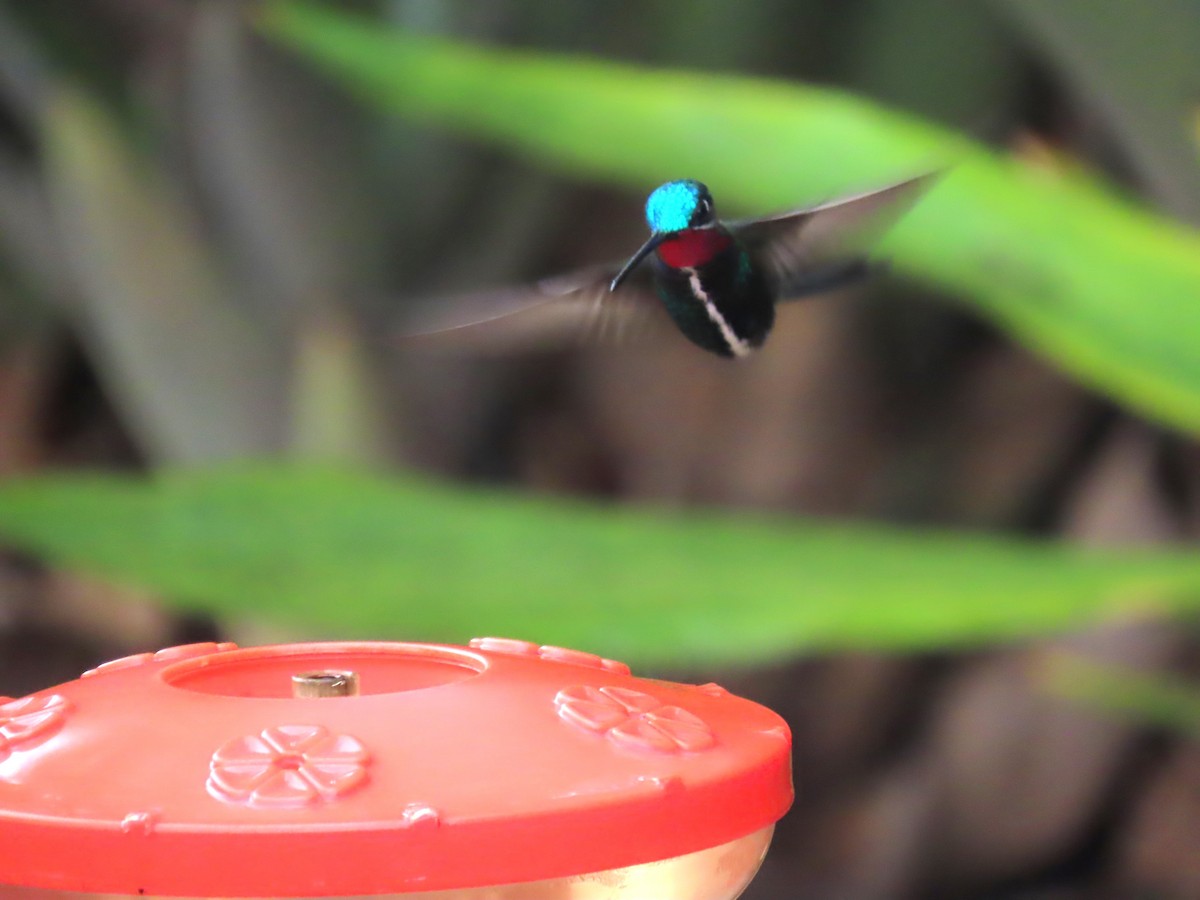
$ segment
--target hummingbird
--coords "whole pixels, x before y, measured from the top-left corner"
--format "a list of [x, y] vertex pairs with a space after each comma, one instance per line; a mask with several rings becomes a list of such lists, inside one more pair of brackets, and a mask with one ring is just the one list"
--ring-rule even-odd
[[432, 334], [500, 320], [523, 320], [537, 312], [537, 319], [524, 324], [536, 333], [565, 326], [572, 330], [622, 336], [632, 323], [666, 319], [692, 343], [721, 357], [745, 358], [764, 344], [775, 322], [775, 305], [841, 288], [866, 276], [874, 267], [860, 247], [889, 226], [930, 184], [934, 174], [926, 174], [861, 194], [769, 217], [727, 222], [718, 219], [712, 195], [704, 183], [691, 179], [672, 180], [657, 187], [645, 202], [645, 218], [651, 234], [622, 266], [598, 266], [515, 289], [489, 292], [440, 303], [436, 311], [408, 334]]

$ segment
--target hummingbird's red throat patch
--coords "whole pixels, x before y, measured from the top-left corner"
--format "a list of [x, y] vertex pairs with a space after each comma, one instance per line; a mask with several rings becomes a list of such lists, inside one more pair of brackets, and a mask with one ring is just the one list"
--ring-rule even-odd
[[674, 268], [693, 268], [703, 265], [731, 245], [732, 240], [728, 233], [718, 228], [697, 228], [679, 232], [663, 240], [657, 248], [657, 255], [665, 264]]

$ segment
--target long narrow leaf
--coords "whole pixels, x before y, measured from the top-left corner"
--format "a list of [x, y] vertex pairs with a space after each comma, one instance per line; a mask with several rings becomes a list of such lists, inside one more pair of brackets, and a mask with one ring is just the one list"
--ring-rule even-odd
[[781, 657], [803, 650], [846, 648], [908, 649], [961, 645], [1048, 633], [1096, 621], [1200, 606], [1200, 556], [1192, 552], [1101, 552], [976, 536], [913, 533], [863, 525], [825, 526], [715, 514], [676, 515], [475, 491], [347, 472], [254, 467], [164, 474], [151, 479], [77, 475], [0, 484], [0, 537], [57, 562], [158, 590], [171, 599], [221, 614], [281, 621], [316, 636], [462, 640], [489, 632], [578, 647], [652, 663], [747, 662]]
[[78, 319], [82, 336], [129, 424], [153, 458], [169, 462], [209, 461], [272, 451], [280, 446], [282, 429], [277, 411], [283, 406], [281, 349], [235, 300], [220, 275], [215, 260], [188, 210], [166, 185], [162, 172], [135, 154], [130, 142], [100, 105], [68, 87], [53, 93], [43, 121], [51, 209], [80, 299]]
[[[899, 269], [948, 289], [1086, 382], [1146, 414], [1185, 429], [1200, 430], [1200, 360], [1194, 337], [1200, 333], [1200, 235], [1125, 203], [1093, 182], [1029, 169], [958, 135], [838, 91], [748, 78], [650, 70], [592, 60], [477, 47], [387, 29], [327, 6], [290, 0], [268, 4], [261, 25], [267, 34], [294, 47], [380, 109], [461, 130], [577, 173], [646, 188], [665, 178], [699, 177], [735, 211], [765, 212], [946, 165], [950, 173], [889, 236], [886, 248]], [[631, 248], [641, 236], [631, 222]]]
[[1152, 674], [1093, 662], [1078, 656], [1063, 654], [1047, 660], [1042, 680], [1051, 691], [1100, 711], [1147, 725], [1163, 727], [1195, 737], [1200, 736], [1200, 688], [1179, 678], [1156, 673]]

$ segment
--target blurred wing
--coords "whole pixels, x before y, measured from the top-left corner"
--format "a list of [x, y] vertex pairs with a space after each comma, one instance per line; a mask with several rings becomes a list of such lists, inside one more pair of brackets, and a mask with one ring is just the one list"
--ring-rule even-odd
[[813, 272], [822, 269], [835, 271], [842, 265], [863, 267], [863, 262], [857, 260], [931, 185], [939, 173], [930, 173], [877, 190], [841, 199], [814, 207], [766, 218], [731, 223], [729, 227], [752, 257], [767, 267], [776, 283], [781, 299], [800, 291], [812, 293]]
[[619, 266], [603, 266], [542, 280], [534, 284], [437, 299], [423, 306], [400, 328], [404, 339], [431, 339], [461, 347], [507, 350], [582, 341], [622, 342], [634, 339], [669, 321], [654, 290], [648, 266], [634, 271], [614, 293], [608, 287]]

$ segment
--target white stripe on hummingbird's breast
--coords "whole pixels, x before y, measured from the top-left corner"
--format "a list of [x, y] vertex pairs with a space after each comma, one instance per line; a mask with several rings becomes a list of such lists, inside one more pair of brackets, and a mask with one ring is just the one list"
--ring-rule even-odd
[[728, 323], [703, 286], [698, 270], [694, 268], [687, 267], [680, 270], [687, 275], [693, 297], [703, 305], [708, 317], [717, 328], [731, 353], [736, 357], [743, 357], [749, 354], [753, 349], [747, 340], [740, 337]]

